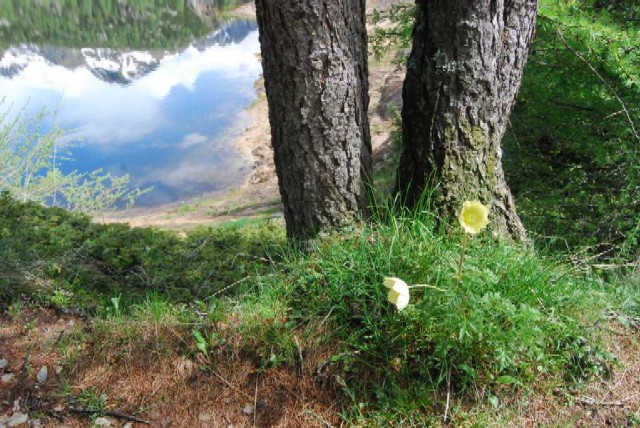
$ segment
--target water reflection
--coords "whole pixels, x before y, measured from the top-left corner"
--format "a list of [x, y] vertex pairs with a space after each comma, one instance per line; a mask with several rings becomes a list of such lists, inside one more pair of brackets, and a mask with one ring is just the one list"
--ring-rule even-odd
[[73, 162], [62, 166], [63, 171], [89, 171], [100, 168], [115, 174], [130, 173], [132, 186], [154, 186], [155, 190], [141, 199], [138, 204], [151, 205], [181, 200], [237, 184], [247, 175], [249, 166], [233, 147], [234, 136], [246, 126], [242, 112], [255, 98], [254, 83], [261, 71], [256, 55], [259, 50], [256, 23], [251, 21], [233, 21], [179, 50], [148, 50], [104, 47], [96, 48], [79, 47], [65, 48], [25, 44], [13, 46], [0, 53], [0, 94], [17, 107], [28, 101], [28, 110], [35, 111], [44, 106], [57, 109], [58, 121], [63, 128], [72, 130], [64, 139], [73, 144]]

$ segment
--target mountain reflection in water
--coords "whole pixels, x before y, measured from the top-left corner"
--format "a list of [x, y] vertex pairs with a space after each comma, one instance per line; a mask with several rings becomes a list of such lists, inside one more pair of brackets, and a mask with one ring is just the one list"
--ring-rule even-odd
[[[44, 44], [17, 44], [0, 51], [0, 93], [8, 103], [17, 106], [27, 105], [27, 112], [35, 112], [44, 107], [57, 113], [57, 123], [68, 131], [64, 139], [70, 145], [74, 161], [61, 164], [63, 172], [74, 170], [82, 172], [100, 169], [118, 175], [129, 174], [134, 187], [154, 186], [154, 190], [140, 199], [137, 205], [154, 205], [182, 200], [236, 185], [248, 174], [250, 166], [236, 151], [233, 143], [235, 136], [247, 126], [244, 111], [256, 97], [254, 83], [262, 70], [256, 55], [259, 51], [257, 27], [254, 21], [236, 20], [224, 24], [180, 49], [110, 47], [108, 43], [97, 47], [61, 47]], [[44, 128], [54, 125], [51, 118]]]

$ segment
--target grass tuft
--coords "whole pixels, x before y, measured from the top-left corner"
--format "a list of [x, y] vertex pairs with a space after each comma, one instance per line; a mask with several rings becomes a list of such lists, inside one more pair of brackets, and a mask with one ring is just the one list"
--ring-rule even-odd
[[[442, 231], [429, 214], [391, 214], [385, 223], [367, 226], [353, 233], [328, 236], [318, 241], [309, 253], [291, 253], [282, 261], [285, 267], [262, 281], [260, 297], [242, 312], [258, 314], [264, 330], [251, 330], [256, 339], [266, 344], [282, 343], [296, 331], [314, 346], [332, 345], [333, 354], [322, 367], [322, 373], [355, 402], [383, 409], [405, 401], [408, 408], [428, 409], [447, 392], [470, 395], [475, 399], [484, 399], [530, 385], [539, 378], [558, 377], [573, 382], [608, 373], [614, 357], [601, 350], [592, 327], [612, 302], [598, 281], [572, 273], [552, 260], [543, 258], [530, 251], [484, 236], [471, 240], [461, 282], [456, 277], [460, 252], [460, 234]], [[382, 285], [384, 276], [397, 276], [412, 284], [429, 284], [432, 288], [412, 289], [410, 307], [398, 313], [386, 300], [386, 290]], [[276, 302], [270, 316], [264, 316], [266, 306]]]

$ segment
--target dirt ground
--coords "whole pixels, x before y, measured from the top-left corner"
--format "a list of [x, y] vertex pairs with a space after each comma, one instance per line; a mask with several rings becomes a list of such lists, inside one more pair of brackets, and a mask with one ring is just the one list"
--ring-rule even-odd
[[[5, 426], [12, 416], [28, 415], [28, 422], [17, 427], [90, 427], [99, 421], [113, 427], [300, 427], [328, 427], [345, 426], [339, 421], [345, 398], [330, 383], [318, 376], [318, 367], [331, 356], [330, 350], [316, 349], [303, 343], [304, 357], [298, 367], [259, 368], [253, 356], [242, 352], [233, 339], [219, 349], [208, 362], [202, 356], [187, 350], [195, 348], [188, 330], [180, 326], [137, 326], [134, 333], [127, 332], [126, 324], [102, 334], [87, 319], [42, 308], [0, 315], [0, 359], [7, 362], [0, 375], [9, 375], [13, 378], [0, 384], [0, 426]], [[613, 368], [611, 376], [575, 390], [545, 386], [528, 400], [521, 397], [502, 397], [509, 406], [495, 418], [502, 421], [492, 426], [527, 427], [613, 427], [636, 426], [640, 411], [640, 348], [637, 331], [609, 324], [609, 350], [617, 355], [621, 364]], [[106, 416], [98, 421], [90, 410], [101, 407]], [[48, 368], [48, 376], [42, 383], [36, 379], [43, 366]], [[459, 426], [454, 419], [449, 426]]]
[[[189, 330], [181, 331], [165, 326], [138, 331], [139, 337], [120, 336], [116, 332], [98, 343], [90, 321], [44, 309], [25, 311], [14, 317], [0, 316], [0, 355], [8, 364], [0, 373], [13, 378], [0, 384], [0, 427], [8, 426], [10, 418], [28, 414], [28, 421], [16, 426], [69, 427], [91, 427], [97, 414], [90, 411], [101, 407], [109, 426], [116, 427], [323, 427], [337, 424], [340, 405], [330, 389], [320, 387], [314, 375], [316, 366], [323, 355], [320, 350], [307, 355], [300, 371], [283, 368], [259, 369], [250, 356], [238, 354], [231, 343], [214, 356], [214, 363], [204, 361], [202, 355], [189, 356], [185, 349], [194, 348], [193, 343], [182, 342], [190, 339]], [[41, 383], [36, 377], [43, 367], [48, 367], [48, 377]]]

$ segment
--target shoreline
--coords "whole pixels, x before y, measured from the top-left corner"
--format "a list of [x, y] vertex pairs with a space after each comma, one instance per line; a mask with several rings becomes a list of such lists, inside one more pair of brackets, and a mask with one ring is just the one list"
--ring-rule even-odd
[[[248, 221], [271, 220], [282, 221], [282, 210], [271, 144], [271, 138], [268, 114], [268, 105], [264, 91], [262, 77], [256, 81], [257, 100], [243, 112], [248, 126], [235, 137], [232, 144], [238, 152], [251, 166], [251, 171], [242, 183], [232, 188], [193, 198], [182, 203], [178, 202], [152, 207], [134, 207], [126, 211], [117, 211], [94, 215], [95, 220], [105, 223], [126, 223], [133, 227], [157, 227], [178, 230], [184, 230], [203, 225], [216, 225], [241, 220]], [[370, 94], [369, 115], [374, 164], [376, 170], [391, 163], [393, 149], [390, 136], [393, 119], [391, 108], [400, 106], [401, 88], [404, 73], [391, 64], [376, 63], [370, 66], [369, 86]]]
[[[181, 202], [177, 202], [151, 207], [134, 207], [128, 210], [94, 214], [95, 220], [105, 223], [126, 223], [133, 227], [157, 227], [176, 230], [184, 230], [203, 225], [217, 225], [242, 220], [246, 222], [275, 220], [283, 221], [282, 208], [273, 158], [267, 101], [262, 76], [254, 84], [257, 99], [244, 110], [238, 124], [246, 123], [245, 129], [232, 137], [234, 149], [251, 165], [251, 171], [242, 183], [232, 188], [213, 192]], [[401, 89], [405, 71], [393, 64], [390, 55], [380, 61], [369, 58], [369, 118], [372, 149], [375, 169], [384, 168], [392, 162], [393, 145], [390, 136], [393, 125], [392, 109], [401, 107]], [[230, 12], [230, 16], [242, 18], [255, 18], [255, 4], [248, 3]]]
[[274, 207], [280, 208], [280, 198], [270, 142], [270, 129], [268, 119], [268, 108], [263, 86], [263, 81], [261, 77], [254, 83], [257, 99], [244, 110], [238, 122], [247, 124], [244, 130], [230, 139], [231, 143], [240, 156], [250, 165], [251, 171], [241, 183], [228, 189], [212, 192], [180, 202], [174, 202], [151, 207], [134, 207], [128, 210], [94, 214], [95, 219], [104, 223], [126, 223], [133, 227], [142, 227], [153, 226], [172, 229], [186, 229], [205, 224], [213, 225], [235, 220], [241, 217], [251, 218], [264, 217], [266, 210], [270, 215], [275, 213]]

